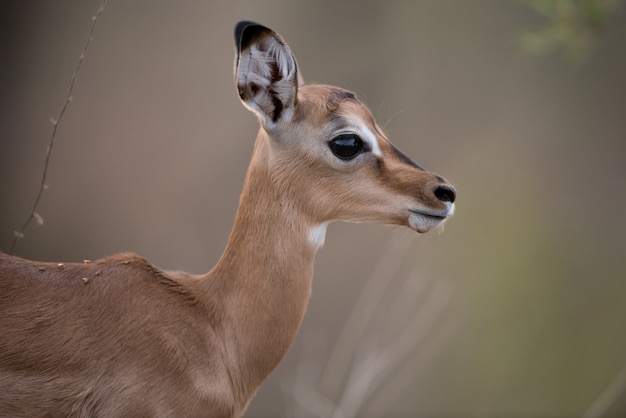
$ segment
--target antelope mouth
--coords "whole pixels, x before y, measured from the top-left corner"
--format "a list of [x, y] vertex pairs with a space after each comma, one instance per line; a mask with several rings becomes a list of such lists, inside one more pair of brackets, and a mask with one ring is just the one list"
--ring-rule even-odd
[[410, 214], [408, 221], [410, 227], [420, 233], [424, 233], [443, 224], [444, 222], [454, 214], [454, 204], [449, 203], [446, 209], [442, 210], [434, 210], [419, 208], [421, 209], [409, 209]]

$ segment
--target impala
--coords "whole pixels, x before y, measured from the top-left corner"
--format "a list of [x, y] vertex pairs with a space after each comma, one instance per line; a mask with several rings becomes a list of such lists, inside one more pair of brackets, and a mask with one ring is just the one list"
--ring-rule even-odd
[[284, 356], [299, 329], [310, 294], [315, 254], [324, 241], [327, 225], [336, 220], [404, 225], [422, 234], [442, 224], [454, 211], [455, 189], [442, 178], [421, 168], [391, 144], [366, 108], [353, 93], [337, 87], [302, 83], [296, 61], [285, 41], [269, 28], [250, 22], [240, 22], [235, 29], [236, 46], [235, 81], [242, 103], [258, 117], [260, 126], [232, 231], [220, 260], [208, 273], [200, 275], [162, 270], [135, 254], [119, 254], [92, 262], [62, 264], [31, 261], [0, 253], [0, 416], [94, 416], [113, 417], [178, 416], [241, 417], [258, 387]]

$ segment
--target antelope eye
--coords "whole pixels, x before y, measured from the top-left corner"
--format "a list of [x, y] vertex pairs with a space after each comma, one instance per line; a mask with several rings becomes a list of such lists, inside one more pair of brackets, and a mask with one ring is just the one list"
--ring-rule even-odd
[[354, 158], [366, 150], [364, 143], [358, 135], [350, 133], [348, 134], [341, 134], [332, 139], [328, 144], [330, 149], [335, 156], [346, 161]]

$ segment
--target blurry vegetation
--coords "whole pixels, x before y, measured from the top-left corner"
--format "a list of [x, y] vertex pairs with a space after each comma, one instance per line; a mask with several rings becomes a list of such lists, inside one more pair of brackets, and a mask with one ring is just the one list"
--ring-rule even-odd
[[575, 62], [580, 62], [587, 58], [591, 53], [595, 44], [611, 17], [617, 14], [625, 3], [625, 0], [521, 0], [530, 8], [546, 18], [548, 24], [544, 28], [524, 33], [519, 40], [521, 46], [524, 51], [533, 55], [542, 55], [561, 50], [567, 57]]

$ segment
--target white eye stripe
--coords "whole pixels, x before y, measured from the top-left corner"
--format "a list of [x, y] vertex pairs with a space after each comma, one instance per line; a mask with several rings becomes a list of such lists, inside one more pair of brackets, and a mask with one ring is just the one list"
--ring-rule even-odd
[[377, 156], [382, 157], [382, 153], [379, 146], [378, 141], [375, 135], [365, 126], [361, 126], [361, 130], [365, 136], [361, 138], [370, 146], [370, 148], [372, 153]]

